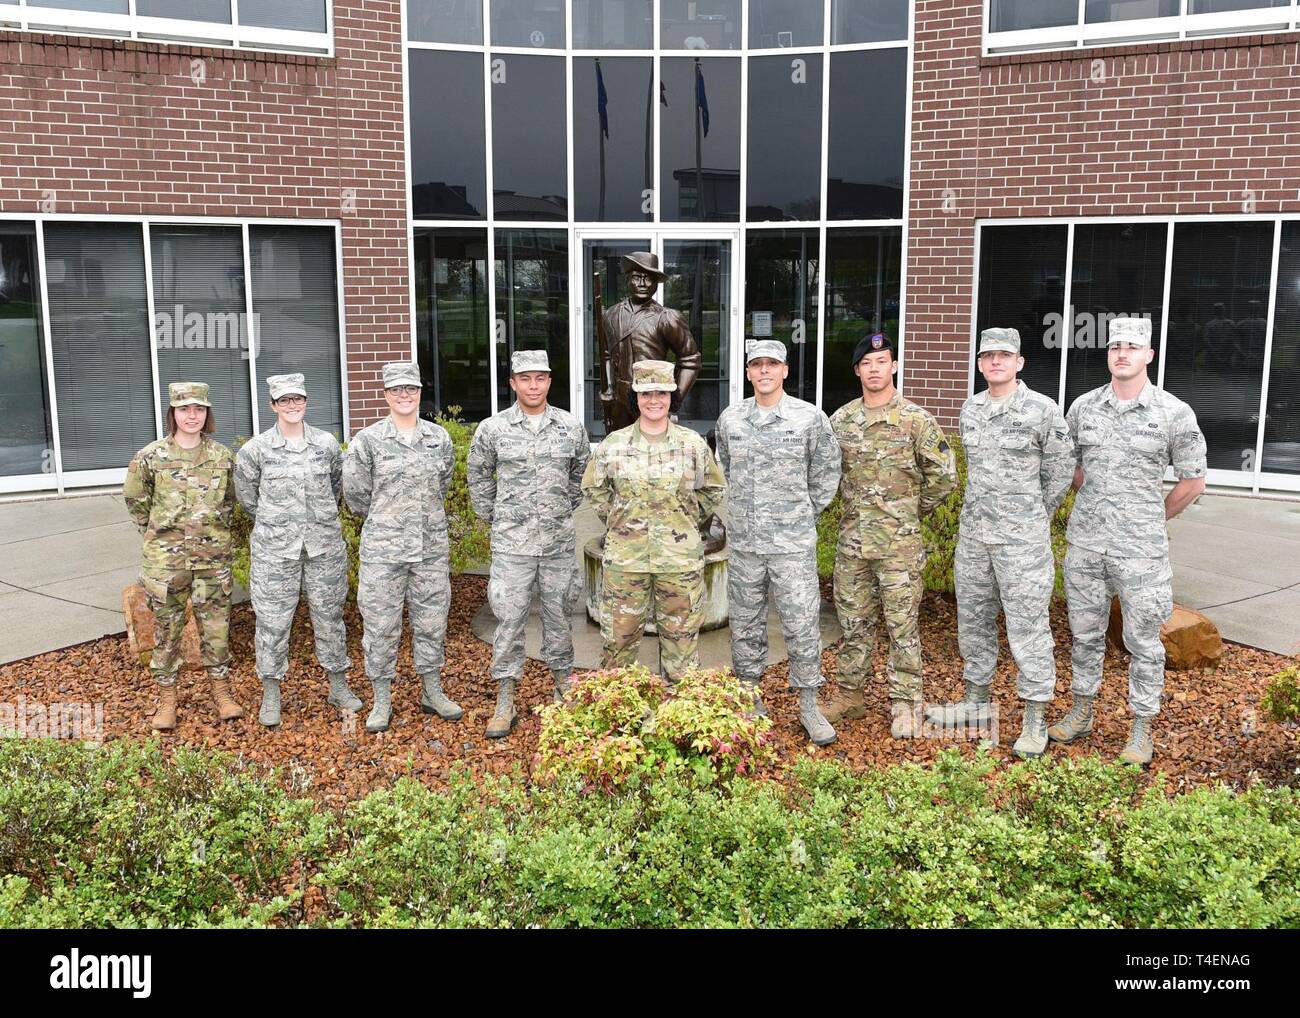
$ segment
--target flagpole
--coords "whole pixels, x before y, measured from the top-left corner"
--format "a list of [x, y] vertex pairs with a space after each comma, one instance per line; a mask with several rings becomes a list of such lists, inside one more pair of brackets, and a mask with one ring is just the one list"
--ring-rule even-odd
[[695, 72], [696, 76], [695, 89], [695, 162], [698, 217], [701, 222], [706, 220], [705, 196], [702, 173], [702, 110], [700, 102], [700, 78], [702, 71], [700, 64], [700, 58], [695, 57]]
[[604, 221], [606, 210], [606, 161], [605, 138], [603, 121], [600, 111], [600, 94], [603, 87], [603, 81], [600, 68], [600, 60], [596, 57], [595, 62], [597, 74], [597, 103], [598, 107], [597, 128], [599, 147], [599, 187], [598, 220]]

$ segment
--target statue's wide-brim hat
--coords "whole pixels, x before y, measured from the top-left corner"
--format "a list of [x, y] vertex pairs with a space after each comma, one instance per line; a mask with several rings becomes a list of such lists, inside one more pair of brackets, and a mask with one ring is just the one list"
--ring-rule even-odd
[[648, 252], [635, 252], [622, 256], [621, 261], [624, 269], [629, 272], [634, 269], [639, 269], [651, 275], [661, 282], [667, 279], [666, 274], [660, 270], [658, 256]]

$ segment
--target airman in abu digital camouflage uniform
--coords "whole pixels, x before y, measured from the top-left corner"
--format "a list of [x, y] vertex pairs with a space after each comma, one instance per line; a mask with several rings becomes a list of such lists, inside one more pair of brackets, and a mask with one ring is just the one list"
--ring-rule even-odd
[[420, 710], [457, 721], [464, 713], [441, 689], [445, 634], [450, 606], [449, 542], [444, 500], [453, 477], [455, 456], [452, 440], [443, 427], [417, 417], [422, 386], [417, 363], [396, 361], [383, 367], [383, 383], [391, 415], [359, 432], [350, 443], [344, 461], [343, 485], [345, 501], [354, 512], [365, 517], [360, 546], [358, 606], [363, 618], [363, 653], [374, 693], [374, 706], [365, 724], [368, 732], [385, 732], [391, 723], [391, 685], [395, 676], [404, 601], [410, 615], [414, 662], [422, 683]]
[[660, 644], [663, 670], [672, 681], [698, 666], [698, 634], [702, 622], [704, 546], [698, 529], [720, 506], [726, 489], [722, 472], [702, 436], [669, 420], [670, 394], [676, 390], [671, 362], [648, 360], [633, 364], [632, 379], [641, 415], [639, 421], [608, 436], [591, 456], [581, 487], [607, 528], [603, 557], [603, 585], [600, 615], [604, 643], [603, 668], [623, 667], [635, 661], [647, 616], [653, 607]]
[[498, 622], [493, 641], [492, 675], [498, 681], [498, 702], [485, 734], [492, 739], [508, 735], [515, 722], [514, 693], [524, 665], [524, 632], [535, 586], [540, 590], [543, 631], [542, 656], [552, 671], [557, 699], [567, 691], [574, 659], [570, 617], [579, 588], [573, 515], [582, 498], [581, 481], [591, 451], [586, 430], [575, 416], [546, 402], [552, 376], [546, 350], [519, 350], [512, 354], [510, 383], [516, 403], [477, 426], [467, 461], [467, 477], [473, 508], [492, 528], [492, 562], [487, 597]]
[[1050, 528], [1052, 518], [1069, 490], [1076, 462], [1066, 423], [1055, 401], [1028, 388], [1017, 376], [1024, 364], [1017, 330], [994, 328], [981, 332], [977, 364], [989, 387], [967, 399], [960, 413], [960, 433], [966, 455], [968, 475], [954, 565], [960, 652], [964, 660], [965, 693], [961, 701], [926, 712], [930, 720], [949, 727], [979, 716], [990, 704], [990, 690], [998, 655], [998, 612], [1004, 610], [1009, 645], [1018, 667], [1017, 690], [1024, 703], [1022, 731], [1013, 748], [1022, 757], [1040, 756], [1047, 748], [1046, 706], [1054, 697], [1056, 676], [1054, 646], [1048, 612], [1056, 580]]
[[818, 709], [816, 690], [823, 684], [819, 622], [821, 598], [816, 556], [816, 519], [833, 499], [840, 481], [841, 454], [826, 415], [815, 406], [784, 393], [782, 385], [788, 373], [786, 347], [777, 340], [754, 341], [747, 354], [746, 373], [756, 394], [725, 409], [717, 422], [717, 453], [728, 484], [728, 600], [733, 666], [738, 676], [753, 686], [758, 707], [758, 685], [766, 659], [769, 592], [774, 596], [789, 657], [789, 682], [800, 698], [800, 720], [813, 743], [827, 746], [837, 735]]
[[209, 437], [215, 426], [206, 383], [179, 382], [169, 385], [168, 436], [139, 450], [128, 466], [122, 492], [131, 516], [143, 536], [140, 581], [154, 614], [156, 641], [149, 668], [159, 687], [159, 707], [151, 725], [156, 730], [173, 730], [177, 722], [176, 681], [181, 661], [186, 599], [191, 603], [198, 630], [201, 662], [208, 672], [212, 696], [221, 720], [237, 719], [245, 714], [231, 694], [228, 676], [230, 657], [228, 638], [229, 608], [232, 589], [232, 528], [235, 494], [231, 476], [235, 460], [229, 449]]
[[[1122, 762], [1145, 766], [1153, 756], [1152, 722], [1159, 711], [1164, 683], [1165, 652], [1159, 632], [1172, 613], [1172, 580], [1166, 524], [1204, 491], [1208, 448], [1191, 406], [1150, 383], [1146, 369], [1153, 358], [1150, 319], [1120, 317], [1108, 323], [1108, 354], [1111, 382], [1076, 398], [1066, 415], [1078, 462], [1073, 486], [1079, 491], [1069, 522], [1064, 573], [1073, 648], [1072, 709], [1047, 732], [1052, 741], [1069, 742], [1092, 733], [1092, 705], [1101, 684], [1106, 632], [1112, 595], [1120, 598], [1124, 643], [1130, 653], [1129, 707], [1133, 717], [1129, 740], [1120, 757]], [[1164, 473], [1171, 463], [1178, 483], [1163, 496]]]
[[255, 520], [250, 541], [250, 593], [256, 617], [256, 667], [264, 689], [258, 717], [263, 726], [276, 727], [281, 719], [280, 685], [287, 671], [290, 630], [302, 591], [304, 587], [311, 615], [317, 660], [329, 677], [329, 703], [346, 710], [359, 710], [363, 703], [347, 686], [348, 657], [343, 611], [348, 585], [348, 563], [337, 507], [342, 490], [342, 454], [335, 436], [306, 424], [307, 395], [304, 375], [296, 373], [268, 377], [269, 404], [278, 421], [242, 446], [237, 455], [234, 479], [238, 501]]
[[919, 708], [922, 692], [919, 610], [923, 591], [924, 550], [920, 521], [954, 489], [957, 481], [952, 453], [934, 416], [900, 396], [892, 380], [897, 367], [891, 340], [879, 333], [863, 339], [854, 350], [853, 369], [862, 384], [863, 396], [838, 409], [829, 421], [843, 456], [840, 490], [843, 512], [834, 570], [834, 599], [844, 638], [838, 659], [838, 692], [822, 712], [831, 724], [865, 716], [864, 688], [871, 667], [876, 621], [883, 616], [890, 640], [889, 677], [893, 738], [912, 738], [920, 728]]

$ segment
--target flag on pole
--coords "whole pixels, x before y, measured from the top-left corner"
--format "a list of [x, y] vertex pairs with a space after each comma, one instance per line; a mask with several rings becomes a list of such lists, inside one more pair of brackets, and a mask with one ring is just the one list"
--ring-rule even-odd
[[609, 133], [607, 109], [608, 99], [599, 59], [595, 60], [596, 68], [598, 112], [601, 132], [605, 138], [609, 138]]
[[700, 61], [697, 57], [695, 62], [696, 78], [696, 102], [701, 112], [702, 119], [703, 135], [708, 136], [710, 118], [706, 90]]

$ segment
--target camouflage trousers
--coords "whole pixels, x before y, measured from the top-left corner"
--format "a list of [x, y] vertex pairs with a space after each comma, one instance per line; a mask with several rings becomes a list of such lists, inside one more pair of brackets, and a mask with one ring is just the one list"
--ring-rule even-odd
[[362, 560], [359, 568], [358, 607], [363, 619], [363, 649], [367, 677], [372, 680], [394, 679], [402, 628], [404, 601], [410, 618], [414, 664], [419, 675], [439, 672], [444, 663], [444, 640], [451, 599], [448, 556], [442, 555], [415, 562], [379, 562]]
[[1095, 697], [1101, 685], [1106, 636], [1112, 596], [1119, 596], [1123, 620], [1123, 640], [1130, 653], [1129, 678], [1129, 709], [1136, 716], [1158, 715], [1164, 684], [1165, 650], [1160, 638], [1160, 628], [1169, 618], [1173, 610], [1172, 575], [1168, 558], [1114, 558], [1070, 544], [1065, 560], [1064, 575], [1070, 626], [1073, 638], [1072, 659], [1073, 668], [1072, 693]]
[[890, 642], [888, 674], [888, 694], [890, 699], [920, 701], [922, 694], [922, 658], [919, 637], [919, 610], [923, 591], [922, 562], [915, 557], [870, 559], [837, 554], [833, 576], [833, 597], [844, 640], [838, 658], [837, 682], [846, 689], [863, 689], [871, 673], [877, 619], [883, 618]]
[[493, 641], [493, 660], [491, 674], [498, 681], [521, 678], [524, 662], [524, 633], [535, 588], [540, 590], [543, 629], [542, 658], [553, 671], [569, 674], [573, 669], [574, 653], [570, 618], [574, 608], [578, 583], [577, 562], [573, 551], [559, 555], [543, 557], [503, 554], [493, 555], [487, 594], [489, 605], [498, 622]]
[[1049, 702], [1054, 698], [1056, 675], [1053, 640], [1048, 612], [1055, 581], [1055, 564], [1050, 542], [991, 544], [961, 536], [955, 552], [954, 573], [957, 602], [959, 650], [964, 662], [964, 680], [983, 687], [992, 682], [999, 651], [997, 618], [1000, 610], [1005, 614], [1008, 643], [1018, 668], [1017, 693], [1022, 699]]
[[769, 589], [773, 595], [789, 657], [789, 685], [795, 689], [820, 687], [825, 680], [821, 673], [821, 644], [819, 624], [821, 601], [815, 549], [803, 553], [762, 555], [731, 547], [728, 554], [728, 606], [733, 668], [738, 677], [755, 683], [760, 679], [766, 663], [768, 640]]
[[233, 585], [230, 566], [193, 570], [142, 570], [139, 578], [155, 618], [155, 644], [150, 663], [151, 673], [160, 685], [174, 684], [182, 661], [182, 643], [185, 624], [185, 602], [189, 599], [195, 618], [200, 647], [200, 662], [213, 678], [226, 678], [231, 658], [228, 637], [230, 601]]
[[304, 551], [299, 559], [253, 558], [250, 565], [250, 594], [256, 618], [256, 668], [260, 678], [282, 680], [287, 671], [290, 630], [299, 602], [300, 592], [305, 591], [312, 623], [317, 661], [326, 672], [346, 672], [349, 666], [343, 612], [347, 591], [347, 551], [340, 545], [336, 551], [312, 558]]
[[626, 571], [606, 566], [603, 571], [600, 617], [604, 649], [601, 668], [625, 667], [635, 662], [646, 622], [652, 607], [659, 640], [662, 671], [673, 681], [699, 665], [698, 634], [703, 621], [703, 568], [675, 573], [655, 573]]

